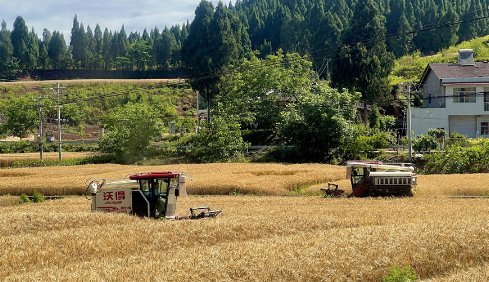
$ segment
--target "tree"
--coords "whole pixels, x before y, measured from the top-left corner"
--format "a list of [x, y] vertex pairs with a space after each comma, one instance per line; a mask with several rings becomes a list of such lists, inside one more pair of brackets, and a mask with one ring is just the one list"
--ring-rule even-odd
[[289, 54], [285, 55], [280, 51], [275, 55], [270, 55], [264, 60], [260, 60], [254, 56], [237, 66], [233, 72], [229, 72], [222, 79], [219, 84], [220, 95], [216, 99], [219, 105], [216, 114], [223, 115], [230, 115], [235, 116], [242, 125], [249, 128], [256, 125], [263, 129], [274, 129], [280, 117], [280, 111], [283, 110], [284, 103], [293, 103], [297, 100], [297, 96], [309, 91], [318, 79], [317, 75], [311, 70], [311, 62], [297, 54]]
[[48, 55], [50, 59], [52, 65], [54, 69], [63, 69], [67, 68], [69, 58], [69, 54], [66, 45], [63, 34], [58, 31], [54, 31], [48, 46]]
[[[242, 25], [237, 19], [221, 1], [214, 12], [213, 3], [202, 0], [195, 12], [195, 18], [190, 27], [190, 33], [182, 49], [182, 61], [185, 72], [191, 79], [191, 84], [194, 89], [199, 91], [207, 101], [208, 108], [210, 112], [212, 100], [215, 95], [218, 78], [224, 68], [236, 62], [243, 57], [245, 52], [250, 49], [250, 40], [246, 41], [246, 37], [243, 33], [244, 29]], [[242, 45], [245, 41], [248, 46]]]
[[14, 49], [11, 40], [10, 35], [10, 31], [7, 30], [7, 25], [5, 21], [2, 21], [0, 33], [0, 77], [5, 78], [12, 78], [15, 76], [15, 72], [17, 68], [17, 60], [13, 58]]
[[73, 26], [71, 30], [71, 38], [70, 45], [72, 49], [72, 57], [76, 68], [83, 68], [87, 67], [87, 63], [89, 55], [87, 44], [88, 44], [88, 40], [83, 24], [79, 25], [76, 14], [73, 22]]
[[19, 61], [18, 65], [21, 70], [27, 70], [31, 67], [30, 62], [30, 52], [28, 47], [31, 43], [31, 38], [29, 35], [28, 29], [23, 18], [19, 15], [14, 22], [14, 27], [11, 33], [11, 41], [14, 49], [13, 56]]
[[171, 61], [173, 54], [177, 48], [177, 43], [175, 38], [173, 34], [166, 27], [159, 38], [155, 41], [154, 46], [155, 52], [155, 56], [157, 63], [158, 68], [165, 70], [169, 70], [171, 65]]
[[249, 144], [243, 141], [241, 134], [239, 122], [230, 116], [224, 117], [216, 116], [212, 122], [202, 121], [200, 131], [191, 137], [189, 141], [193, 148], [190, 152], [190, 156], [195, 160], [202, 163], [223, 162], [228, 162], [243, 155]]
[[278, 125], [279, 136], [285, 140], [288, 145], [294, 145], [296, 149], [303, 160], [316, 161], [325, 161], [331, 159], [333, 149], [338, 147], [342, 139], [351, 134], [352, 127], [355, 114], [354, 106], [358, 101], [359, 95], [355, 93], [341, 92], [331, 88], [323, 83], [314, 86], [311, 91], [298, 96], [297, 102], [289, 105], [282, 114], [282, 120]]
[[16, 98], [12, 98], [7, 101], [5, 106], [2, 110], [3, 114], [7, 119], [6, 125], [3, 125], [4, 129], [3, 131], [11, 134], [20, 138], [24, 138], [36, 128], [38, 124], [38, 114], [35, 100], [33, 100], [23, 96]]
[[137, 70], [144, 71], [146, 70], [146, 67], [149, 62], [151, 58], [150, 51], [150, 46], [148, 46], [147, 42], [141, 41], [137, 41], [139, 42], [135, 42], [130, 45], [129, 55], [132, 65], [135, 65]]
[[390, 89], [388, 83], [388, 76], [392, 69], [394, 64], [394, 57], [392, 53], [387, 52], [385, 39], [386, 35], [386, 30], [384, 24], [384, 19], [379, 13], [373, 0], [359, 1], [354, 8], [354, 13], [349, 26], [341, 36], [342, 47], [332, 62], [333, 66], [331, 81], [332, 81], [332, 86], [340, 90], [345, 87], [351, 91], [361, 92], [364, 103], [364, 109], [365, 113], [364, 122], [366, 126], [368, 121], [367, 106], [368, 103], [385, 103], [388, 99], [390, 93]]
[[141, 159], [145, 154], [153, 142], [153, 138], [160, 136], [159, 122], [157, 118], [157, 113], [151, 108], [143, 104], [127, 104], [122, 107], [111, 109], [105, 118], [105, 127], [108, 131], [100, 141], [99, 145], [102, 151], [107, 152], [114, 153], [125, 162], [132, 162]]

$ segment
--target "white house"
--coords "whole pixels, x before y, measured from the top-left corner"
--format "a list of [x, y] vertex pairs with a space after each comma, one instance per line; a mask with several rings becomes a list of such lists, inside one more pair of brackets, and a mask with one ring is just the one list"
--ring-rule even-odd
[[424, 103], [423, 108], [412, 109], [411, 114], [412, 131], [415, 135], [424, 134], [431, 128], [438, 128], [446, 130], [448, 133], [455, 132], [465, 135], [470, 138], [482, 136], [489, 137], [489, 63], [485, 62], [473, 62], [473, 51], [470, 49], [461, 49], [459, 52], [460, 63], [456, 64], [440, 64], [430, 63], [425, 70], [420, 82], [423, 89], [423, 99]]

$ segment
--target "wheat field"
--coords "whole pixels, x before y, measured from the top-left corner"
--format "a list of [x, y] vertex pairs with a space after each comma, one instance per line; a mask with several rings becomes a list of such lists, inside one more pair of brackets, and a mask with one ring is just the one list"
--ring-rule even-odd
[[179, 197], [177, 208], [178, 215], [186, 215], [190, 207], [207, 206], [224, 211], [217, 218], [193, 221], [161, 221], [120, 214], [90, 213], [90, 202], [81, 196], [69, 196], [64, 199], [18, 205], [16, 196], [0, 196], [0, 281], [379, 281], [393, 265], [407, 266], [416, 271], [422, 281], [489, 281], [489, 198], [463, 199], [445, 197], [451, 195], [488, 195], [489, 189], [485, 185], [489, 179], [489, 174], [461, 175], [419, 175], [415, 196], [410, 198], [380, 198], [342, 199], [322, 198], [318, 190], [331, 182], [339, 183], [342, 189], [351, 190], [343, 167], [317, 164], [195, 164], [151, 167], [112, 165], [88, 165], [82, 166], [9, 169], [0, 170], [0, 195], [27, 193], [37, 190], [46, 195], [83, 195], [88, 177], [119, 178], [135, 173], [155, 171], [181, 171], [191, 175], [194, 181], [187, 181], [190, 197]]
[[422, 281], [487, 281], [489, 277], [489, 199], [454, 199], [429, 197], [366, 199], [327, 199], [319, 197], [233, 196], [191, 196], [179, 198], [177, 212], [184, 215], [189, 207], [208, 205], [214, 209], [222, 209], [223, 213], [214, 219], [177, 221], [159, 221], [118, 214], [90, 213], [90, 202], [83, 197], [73, 197], [36, 204], [32, 203], [9, 207], [0, 207], [0, 281], [379, 281], [392, 265], [408, 266], [417, 272]]
[[[158, 171], [179, 171], [189, 174], [193, 180], [187, 180], [189, 194], [210, 195], [244, 194], [263, 195], [320, 195], [320, 188], [325, 188], [329, 182], [337, 183], [343, 190], [351, 191], [349, 180], [345, 179], [345, 167], [321, 164], [296, 164], [224, 163], [222, 164], [184, 164], [161, 166], [134, 166], [107, 164], [76, 166], [5, 169], [0, 170], [0, 195], [10, 194], [12, 195], [31, 194], [36, 190], [45, 195], [83, 195], [87, 184], [86, 181], [91, 178], [105, 178], [109, 179], [124, 178], [131, 174]], [[467, 174], [463, 175], [418, 175], [418, 185], [415, 190], [416, 196], [484, 196], [489, 195], [489, 174]]]

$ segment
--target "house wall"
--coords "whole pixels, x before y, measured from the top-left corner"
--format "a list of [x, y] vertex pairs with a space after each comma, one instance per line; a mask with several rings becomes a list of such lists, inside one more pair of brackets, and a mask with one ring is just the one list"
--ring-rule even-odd
[[[445, 106], [445, 99], [438, 97], [445, 96], [444, 92], [444, 88], [441, 86], [441, 82], [439, 78], [432, 72], [430, 72], [427, 77], [423, 86], [423, 90], [424, 106], [426, 108], [441, 108]], [[429, 98], [431, 94], [431, 102]]]
[[[484, 95], [476, 95], [476, 103], [454, 103], [454, 98], [452, 98], [454, 88], [467, 87], [475, 87], [472, 85], [452, 85], [444, 87], [445, 95], [449, 97], [445, 99], [445, 107], [441, 108], [437, 107], [430, 107], [411, 109], [411, 116], [412, 130], [415, 135], [423, 134], [427, 134], [428, 129], [433, 128], [442, 128], [450, 134], [458, 126], [458, 131], [464, 131], [463, 134], [471, 138], [479, 137], [481, 132], [481, 122], [489, 122], [489, 111], [485, 111]], [[476, 87], [476, 93], [484, 92], [488, 90], [488, 86], [481, 85]], [[460, 125], [465, 124], [467, 127], [461, 130]], [[429, 105], [426, 101], [424, 106]], [[424, 88], [425, 90], [430, 88]], [[433, 105], [433, 97], [432, 102]]]

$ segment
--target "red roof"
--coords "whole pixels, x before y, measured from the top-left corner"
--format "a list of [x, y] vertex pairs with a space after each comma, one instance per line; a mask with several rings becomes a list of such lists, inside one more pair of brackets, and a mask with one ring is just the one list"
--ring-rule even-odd
[[129, 178], [129, 179], [134, 180], [146, 179], [161, 178], [173, 178], [178, 177], [182, 174], [179, 172], [152, 172], [148, 173], [144, 173], [132, 175]]

